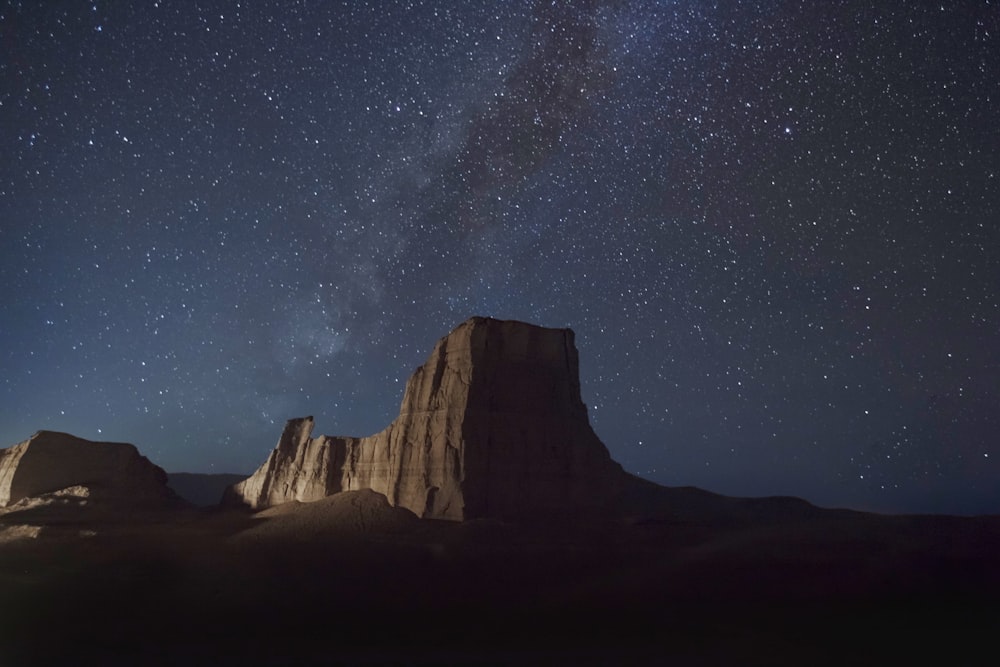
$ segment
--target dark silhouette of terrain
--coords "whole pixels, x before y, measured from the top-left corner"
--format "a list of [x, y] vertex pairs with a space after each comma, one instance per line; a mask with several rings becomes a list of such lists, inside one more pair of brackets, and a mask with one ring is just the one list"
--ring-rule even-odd
[[174, 472], [167, 474], [167, 485], [179, 496], [186, 501], [198, 507], [208, 507], [218, 505], [223, 496], [226, 488], [245, 479], [247, 475], [237, 474], [215, 474]]
[[313, 503], [287, 503], [255, 515], [240, 511], [170, 510], [123, 517], [82, 513], [79, 508], [36, 508], [0, 515], [0, 533], [31, 523], [44, 526], [38, 536], [0, 543], [0, 652], [6, 665], [99, 664], [273, 665], [296, 664], [870, 664], [939, 658], [953, 664], [989, 664], [1000, 619], [1000, 520], [995, 517], [885, 516], [817, 509], [792, 499], [735, 500], [692, 489], [640, 488], [638, 495], [651, 506], [634, 505], [619, 519], [510, 523], [488, 519], [462, 522], [420, 519], [372, 491], [344, 492]]

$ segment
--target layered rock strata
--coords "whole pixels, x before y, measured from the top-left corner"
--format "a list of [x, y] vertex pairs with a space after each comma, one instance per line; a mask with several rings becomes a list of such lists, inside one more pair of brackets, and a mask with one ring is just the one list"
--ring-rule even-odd
[[180, 501], [167, 486], [167, 474], [139, 453], [135, 446], [125, 443], [95, 442], [64, 433], [49, 431], [39, 431], [26, 441], [0, 451], [0, 507], [7, 507], [24, 499], [69, 489], [85, 489], [87, 496], [102, 500], [120, 500], [131, 505], [150, 506], [176, 504]]
[[385, 495], [391, 504], [407, 508], [421, 517], [458, 520], [482, 517], [522, 518], [541, 513], [598, 509], [613, 497], [626, 477], [592, 429], [580, 393], [577, 352], [572, 330], [544, 328], [520, 322], [472, 317], [439, 341], [425, 364], [416, 370], [407, 383], [399, 416], [381, 433], [361, 438], [321, 436], [312, 438], [313, 417], [290, 420], [266, 462], [249, 478], [229, 488], [225, 501], [260, 508], [294, 500], [310, 502], [341, 491], [371, 489]]

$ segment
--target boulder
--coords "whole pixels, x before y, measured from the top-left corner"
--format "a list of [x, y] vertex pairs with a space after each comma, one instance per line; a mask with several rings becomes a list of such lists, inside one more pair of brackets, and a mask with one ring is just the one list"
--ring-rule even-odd
[[408, 509], [421, 517], [457, 520], [485, 517], [524, 519], [539, 514], [601, 510], [615, 496], [626, 477], [592, 429], [580, 393], [577, 352], [572, 331], [478, 317], [461, 324], [437, 343], [427, 362], [415, 371], [407, 384], [398, 417], [382, 432], [363, 438], [322, 436], [312, 437], [313, 417], [290, 420], [266, 462], [252, 476], [228, 489], [225, 502], [261, 508], [291, 501], [314, 501], [342, 491], [370, 489], [386, 496], [390, 504]]
[[0, 507], [7, 507], [30, 498], [52, 494], [65, 490], [97, 500], [121, 501], [132, 506], [167, 506], [180, 502], [167, 485], [166, 473], [139, 453], [135, 446], [125, 443], [95, 442], [64, 433], [49, 431], [39, 431], [25, 441], [6, 449], [0, 449]]

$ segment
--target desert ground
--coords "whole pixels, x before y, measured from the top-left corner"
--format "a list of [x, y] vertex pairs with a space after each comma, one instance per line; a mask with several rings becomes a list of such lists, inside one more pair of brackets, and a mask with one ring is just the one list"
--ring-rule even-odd
[[498, 665], [502, 664], [693, 665], [994, 664], [1000, 617], [1000, 518], [886, 516], [817, 509], [793, 498], [737, 502], [690, 489], [665, 489], [640, 500], [645, 512], [603, 517], [567, 516], [512, 523], [489, 520], [454, 522], [419, 519], [372, 491], [342, 493], [314, 503], [289, 503], [257, 513], [209, 508], [143, 512], [55, 498], [5, 510], [0, 519], [0, 660], [3, 666], [75, 664], [128, 665]]

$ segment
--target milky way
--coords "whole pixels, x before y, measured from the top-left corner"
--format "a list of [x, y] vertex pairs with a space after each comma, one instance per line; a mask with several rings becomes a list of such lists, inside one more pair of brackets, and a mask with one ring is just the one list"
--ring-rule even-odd
[[0, 447], [14, 444], [40, 429], [68, 431], [86, 438], [130, 441], [167, 470], [250, 472], [264, 460], [286, 419], [313, 414], [322, 433], [367, 436], [395, 417], [406, 378], [448, 330], [475, 314], [575, 329], [585, 398], [595, 429], [624, 468], [655, 481], [742, 495], [795, 494], [821, 504], [893, 511], [1000, 512], [1000, 118], [1000, 5], [984, 0], [937, 3], [644, 1], [550, 3], [424, 2], [161, 2], [5, 2], [0, 13], [0, 286]]

